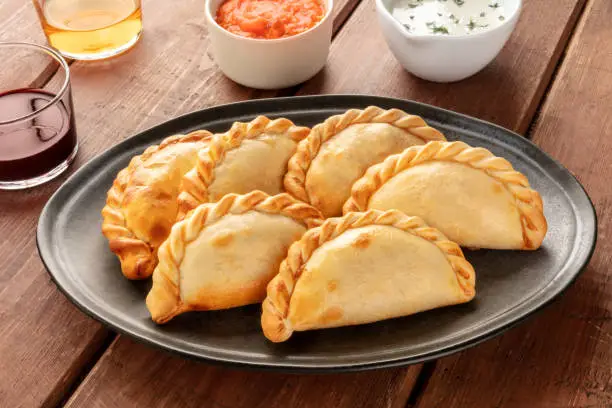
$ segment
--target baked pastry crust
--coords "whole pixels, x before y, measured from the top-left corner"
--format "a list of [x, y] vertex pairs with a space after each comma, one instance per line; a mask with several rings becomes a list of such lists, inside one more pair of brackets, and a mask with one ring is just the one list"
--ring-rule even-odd
[[103, 221], [102, 232], [109, 241], [110, 249], [118, 256], [124, 276], [130, 279], [147, 279], [152, 273], [157, 261], [156, 255], [158, 246], [165, 240], [176, 217], [177, 211], [176, 200], [180, 183], [183, 175], [195, 162], [198, 149], [204, 147], [212, 135], [209, 131], [199, 130], [185, 135], [176, 135], [168, 137], [158, 145], [148, 147], [141, 155], [133, 157], [128, 166], [119, 172], [107, 195], [106, 205], [102, 210]]
[[179, 196], [179, 220], [188, 212], [202, 203], [215, 202], [228, 193], [245, 194], [256, 189], [272, 195], [284, 192], [282, 182], [283, 177], [287, 170], [287, 162], [294, 153], [298, 143], [308, 135], [311, 129], [294, 125], [289, 119], [281, 118], [272, 120], [264, 116], [259, 116], [249, 123], [235, 122], [229, 131], [214, 136], [208, 148], [201, 151], [195, 168], [186, 174], [183, 181], [182, 191]]
[[355, 181], [362, 176], [368, 167], [383, 160], [391, 154], [398, 153], [410, 146], [425, 143], [432, 140], [445, 140], [443, 134], [427, 125], [423, 119], [396, 109], [385, 110], [371, 105], [364, 110], [352, 109], [340, 115], [336, 115], [315, 126], [306, 139], [300, 142], [296, 152], [290, 160], [284, 182], [286, 191], [298, 198], [320, 209], [326, 217], [341, 215], [343, 203], [350, 197], [350, 188]]
[[462, 142], [431, 142], [424, 146], [414, 146], [388, 158], [383, 162], [371, 167], [362, 178], [353, 185], [351, 197], [344, 205], [344, 212], [361, 211], [372, 208], [384, 210], [389, 206], [420, 217], [433, 226], [439, 229], [458, 244], [472, 248], [515, 249], [533, 250], [540, 246], [547, 231], [547, 224], [543, 211], [543, 204], [540, 194], [531, 188], [525, 175], [515, 170], [508, 161], [483, 148], [474, 148]]
[[153, 286], [145, 301], [155, 323], [164, 323], [179, 314], [192, 310], [213, 310], [230, 308], [260, 302], [265, 296], [265, 289], [268, 282], [278, 272], [278, 266], [286, 254], [287, 248], [309, 228], [322, 224], [321, 212], [285, 193], [272, 196], [258, 190], [245, 195], [228, 194], [216, 203], [202, 204], [188, 214], [185, 219], [175, 224], [168, 238], [159, 249], [159, 263], [153, 274]]
[[[282, 263], [278, 274], [268, 285], [261, 322], [265, 337], [274, 342], [286, 341], [296, 331], [365, 323], [406, 315], [437, 307], [466, 302], [475, 296], [475, 274], [472, 266], [464, 257], [458, 245], [450, 241], [439, 231], [426, 225], [420, 218], [408, 216], [396, 210], [385, 211], [371, 210], [364, 213], [350, 213], [340, 218], [328, 218], [321, 226], [308, 231], [290, 247], [287, 257]], [[397, 262], [405, 266], [397, 269]]]

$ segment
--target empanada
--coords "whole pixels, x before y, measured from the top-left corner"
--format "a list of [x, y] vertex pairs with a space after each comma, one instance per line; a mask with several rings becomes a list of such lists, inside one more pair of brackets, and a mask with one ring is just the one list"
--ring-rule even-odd
[[102, 231], [109, 241], [110, 248], [119, 258], [123, 274], [130, 279], [142, 279], [150, 276], [157, 263], [156, 253], [159, 246], [166, 238], [176, 218], [178, 209], [177, 200], [180, 185], [184, 174], [194, 166], [198, 150], [204, 147], [212, 136], [210, 132], [199, 130], [186, 135], [177, 135], [166, 138], [158, 145], [147, 148], [142, 155], [134, 157], [126, 168], [120, 171], [108, 192], [106, 204], [102, 211], [103, 220]]
[[381, 161], [389, 155], [400, 152], [409, 146], [424, 144], [431, 140], [445, 140], [444, 136], [438, 131], [428, 126], [423, 119], [396, 109], [385, 110], [371, 106], [363, 110], [352, 109], [341, 115], [333, 116], [313, 128], [307, 138], [300, 143], [294, 156], [290, 159], [288, 171], [284, 181], [286, 191], [298, 198], [320, 209], [325, 217], [338, 216], [342, 211], [342, 206], [349, 197], [352, 184], [363, 175], [368, 167]]
[[286, 194], [270, 196], [260, 191], [255, 191], [245, 195], [228, 194], [216, 203], [202, 204], [173, 226], [171, 234], [159, 249], [159, 263], [153, 274], [153, 286], [145, 301], [153, 319], [156, 323], [164, 323], [179, 314], [192, 310], [212, 310], [223, 309], [261, 302], [265, 296], [266, 285], [277, 272], [281, 261], [285, 258], [289, 245], [301, 237], [307, 228], [321, 224], [321, 214], [317, 209]]
[[200, 152], [196, 167], [185, 176], [182, 191], [179, 196], [180, 218], [190, 210], [202, 203], [215, 202], [228, 193], [244, 194], [258, 189], [272, 195], [283, 192], [283, 177], [287, 170], [287, 162], [294, 153], [298, 142], [307, 136], [311, 129], [294, 125], [290, 120], [284, 118], [272, 120], [260, 115], [249, 123], [236, 122], [228, 132], [214, 136], [208, 148]]
[[435, 308], [470, 301], [475, 295], [475, 274], [472, 266], [464, 257], [460, 248], [435, 229], [428, 226], [418, 217], [410, 217], [397, 210], [384, 212], [372, 210], [364, 213], [350, 213], [341, 218], [329, 218], [321, 226], [307, 231], [302, 238], [291, 246], [278, 274], [268, 285], [261, 322], [265, 336], [273, 342], [286, 341], [296, 331], [362, 324], [411, 314]]
[[543, 204], [539, 193], [530, 188], [527, 178], [521, 173], [515, 170], [507, 160], [495, 156], [485, 148], [474, 148], [462, 142], [432, 142], [424, 146], [411, 147], [399, 154], [388, 157], [385, 161], [370, 168], [363, 177], [352, 187], [352, 195], [343, 208], [345, 212], [373, 209], [383, 210], [396, 209], [422, 218], [430, 225], [438, 229], [452, 240], [463, 246], [473, 248], [510, 249], [536, 249], [541, 245], [547, 230], [547, 224], [543, 212]]

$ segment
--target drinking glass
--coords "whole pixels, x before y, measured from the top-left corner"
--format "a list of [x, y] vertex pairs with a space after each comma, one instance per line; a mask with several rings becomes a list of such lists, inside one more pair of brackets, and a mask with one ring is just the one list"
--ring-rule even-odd
[[35, 6], [43, 29], [50, 45], [56, 49], [63, 55], [68, 58], [80, 60], [97, 60], [111, 57], [126, 51], [136, 44], [142, 32], [141, 0], [32, 0]]
[[66, 170], [76, 155], [78, 147], [73, 111], [70, 82], [69, 68], [62, 56], [52, 49], [38, 45], [26, 43], [0, 42], [0, 61], [3, 61], [3, 68], [0, 72], [0, 190], [13, 190], [26, 188], [38, 185], [53, 179]]

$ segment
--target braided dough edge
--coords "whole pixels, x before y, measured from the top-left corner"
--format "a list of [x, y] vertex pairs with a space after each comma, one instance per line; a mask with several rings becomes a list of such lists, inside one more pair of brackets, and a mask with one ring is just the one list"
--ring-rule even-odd
[[271, 196], [261, 191], [254, 191], [245, 195], [228, 194], [216, 203], [207, 203], [199, 205], [196, 209], [190, 212], [184, 220], [178, 222], [174, 225], [168, 238], [160, 247], [158, 252], [159, 262], [153, 274], [153, 286], [146, 299], [146, 303], [153, 320], [160, 324], [168, 321], [177, 315], [190, 310], [189, 305], [183, 304], [180, 297], [179, 272], [180, 266], [185, 254], [185, 247], [199, 236], [204, 229], [229, 214], [240, 214], [250, 211], [257, 211], [270, 214], [279, 214], [294, 219], [309, 228], [320, 225], [322, 221], [322, 215], [316, 208], [304, 203], [285, 193]]
[[409, 114], [399, 109], [391, 109], [387, 110], [374, 106], [369, 106], [363, 110], [351, 109], [343, 114], [332, 116], [313, 128], [307, 138], [300, 142], [296, 151], [289, 161], [288, 170], [284, 179], [284, 184], [286, 191], [305, 202], [312, 203], [306, 190], [306, 177], [312, 162], [318, 154], [323, 144], [337, 134], [354, 124], [369, 123], [386, 123], [399, 128], [421, 139], [425, 142], [436, 140], [446, 140], [442, 133], [428, 125], [421, 117]]
[[211, 141], [208, 148], [199, 152], [196, 166], [184, 176], [180, 194], [178, 200], [179, 211], [178, 220], [183, 219], [188, 212], [200, 204], [210, 202], [208, 188], [215, 178], [215, 170], [223, 161], [228, 151], [239, 148], [245, 139], [255, 139], [265, 133], [284, 135], [297, 142], [303, 140], [310, 132], [309, 128], [298, 126], [288, 119], [282, 118], [272, 120], [264, 116], [259, 116], [247, 123], [235, 122], [227, 132], [215, 135]]
[[185, 135], [174, 135], [166, 138], [158, 145], [149, 146], [142, 154], [133, 157], [127, 167], [119, 172], [107, 194], [107, 198], [105, 206], [101, 212], [103, 218], [102, 227], [102, 233], [108, 240], [111, 251], [117, 255], [120, 261], [122, 272], [127, 279], [144, 279], [150, 276], [156, 264], [156, 249], [137, 237], [127, 226], [121, 207], [127, 186], [134, 171], [156, 153], [169, 146], [180, 143], [204, 141], [212, 138], [212, 133], [205, 130], [198, 130]]
[[401, 172], [411, 167], [430, 161], [450, 161], [464, 164], [483, 171], [488, 175], [503, 184], [515, 199], [520, 216], [523, 233], [523, 250], [536, 250], [541, 244], [547, 231], [547, 223], [543, 213], [543, 204], [540, 194], [531, 188], [525, 175], [515, 170], [506, 159], [496, 156], [486, 149], [480, 147], [474, 148], [462, 142], [439, 142], [435, 141], [422, 146], [413, 146], [408, 148], [401, 153], [390, 156], [382, 162], [369, 168], [363, 177], [353, 184], [351, 196], [344, 205], [343, 212], [362, 211], [366, 210], [371, 196], [389, 180]]
[[326, 242], [334, 239], [349, 229], [358, 228], [373, 225], [382, 225], [394, 227], [429, 241], [434, 244], [445, 254], [455, 273], [459, 286], [462, 290], [465, 303], [475, 296], [475, 273], [471, 264], [465, 259], [461, 249], [457, 244], [449, 240], [438, 230], [429, 226], [419, 217], [408, 216], [397, 210], [382, 211], [376, 210], [370, 210], [366, 212], [353, 212], [337, 218], [329, 218], [321, 226], [307, 231], [301, 239], [292, 244], [288, 252], [288, 256], [281, 264], [278, 275], [270, 282], [267, 288], [267, 296], [262, 305], [263, 309], [261, 320], [262, 328], [266, 337], [273, 342], [281, 342], [287, 340], [291, 335], [293, 331], [291, 323], [288, 318], [291, 296], [305, 266], [314, 251]]

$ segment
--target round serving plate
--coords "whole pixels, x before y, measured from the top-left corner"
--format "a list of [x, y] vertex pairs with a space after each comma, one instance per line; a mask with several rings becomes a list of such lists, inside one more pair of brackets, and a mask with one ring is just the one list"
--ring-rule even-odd
[[[188, 357], [244, 367], [298, 371], [351, 371], [417, 363], [438, 358], [469, 347], [501, 333], [549, 303], [573, 282], [589, 261], [596, 242], [596, 217], [592, 203], [580, 184], [565, 168], [524, 137], [498, 126], [460, 114], [416, 102], [381, 97], [352, 95], [327, 95], [249, 101], [209, 108], [171, 120], [119, 143], [81, 167], [54, 193], [42, 212], [36, 234], [40, 255], [55, 283], [81, 310], [119, 332], [144, 342]], [[466, 251], [466, 256], [474, 266], [477, 274], [477, 296], [472, 302], [366, 325], [297, 333], [286, 343], [274, 344], [265, 339], [260, 328], [260, 305], [255, 305], [223, 311], [192, 313], [179, 316], [166, 325], [158, 326], [152, 322], [144, 302], [150, 283], [126, 280], [121, 273], [118, 261], [100, 232], [102, 207], [109, 189], [118, 171], [127, 165], [131, 157], [170, 135], [204, 128], [213, 132], [227, 130], [234, 121], [247, 121], [258, 115], [289, 118], [297, 124], [311, 126], [334, 114], [353, 108], [363, 108], [369, 105], [399, 109], [421, 116], [431, 125], [442, 131], [449, 140], [461, 140], [471, 145], [484, 147], [507, 159], [529, 178], [531, 185], [542, 194], [549, 230], [542, 247], [536, 251]]]

